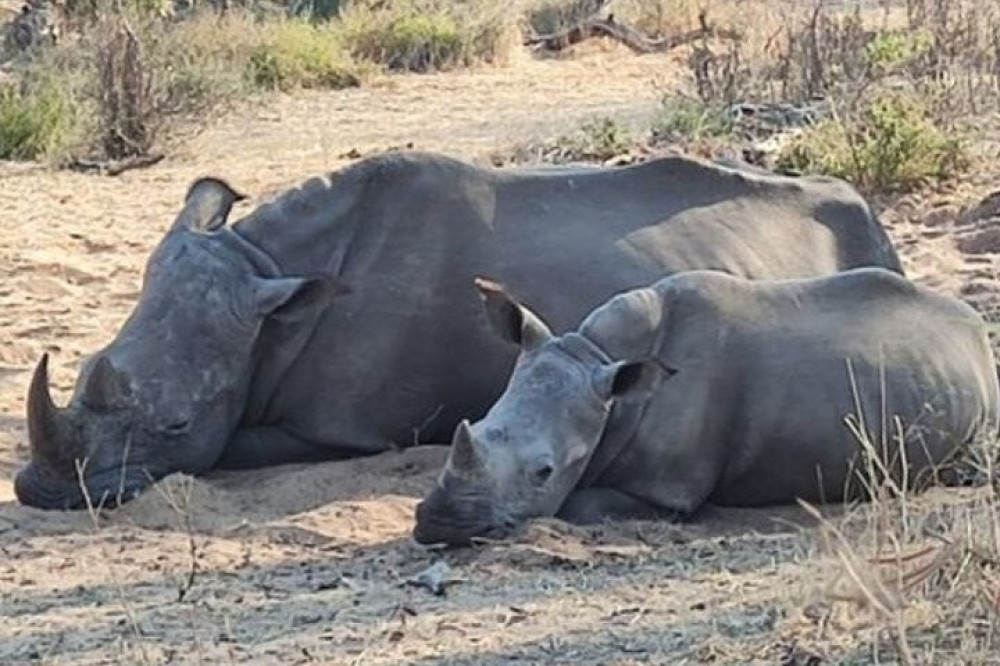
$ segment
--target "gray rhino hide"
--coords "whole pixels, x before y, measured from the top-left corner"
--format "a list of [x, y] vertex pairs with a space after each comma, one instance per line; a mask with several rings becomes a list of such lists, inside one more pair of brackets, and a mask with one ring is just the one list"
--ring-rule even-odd
[[419, 441], [447, 441], [460, 417], [478, 417], [501, 390], [515, 355], [490, 332], [471, 281], [480, 274], [496, 278], [530, 306], [544, 312], [556, 333], [572, 326], [589, 310], [618, 291], [647, 284], [663, 275], [694, 268], [723, 270], [753, 279], [821, 275], [870, 264], [903, 272], [883, 230], [861, 198], [842, 182], [824, 179], [792, 179], [721, 168], [674, 156], [627, 168], [518, 172], [480, 169], [442, 157], [423, 154], [399, 154], [370, 159], [326, 180], [311, 180], [237, 223], [235, 230], [273, 256], [286, 274], [326, 272], [342, 279], [353, 292], [336, 300], [312, 331], [287, 331], [278, 324], [266, 331], [257, 351], [260, 362], [244, 418], [244, 427], [279, 422], [289, 433], [343, 454], [369, 453]]

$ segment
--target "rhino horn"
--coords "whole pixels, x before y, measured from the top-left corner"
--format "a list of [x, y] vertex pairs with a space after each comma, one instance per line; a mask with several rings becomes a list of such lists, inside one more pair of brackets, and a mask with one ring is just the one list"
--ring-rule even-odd
[[47, 463], [54, 466], [61, 466], [65, 462], [73, 459], [78, 444], [68, 415], [65, 409], [60, 409], [55, 405], [49, 392], [48, 369], [48, 354], [44, 354], [36, 368], [29, 389], [27, 404], [27, 420], [30, 449], [33, 460]]
[[127, 378], [118, 370], [106, 356], [100, 356], [96, 361], [86, 381], [81, 398], [85, 405], [97, 411], [107, 412], [127, 406], [131, 391]]
[[196, 231], [209, 232], [216, 231], [225, 225], [229, 214], [234, 204], [247, 198], [244, 194], [237, 191], [224, 180], [213, 177], [204, 177], [195, 181], [189, 188], [185, 197], [185, 204], [175, 223], [175, 227], [185, 227]]
[[468, 420], [464, 419], [458, 425], [453, 438], [451, 453], [451, 465], [456, 472], [473, 473], [481, 469], [483, 465]]

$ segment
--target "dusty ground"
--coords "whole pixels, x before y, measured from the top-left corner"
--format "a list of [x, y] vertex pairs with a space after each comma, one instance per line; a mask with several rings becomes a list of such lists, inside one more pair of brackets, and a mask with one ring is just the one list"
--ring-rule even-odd
[[[296, 96], [232, 115], [183, 143], [167, 162], [112, 179], [13, 165], [0, 166], [0, 543], [0, 664], [321, 663], [343, 664], [656, 663], [814, 663], [809, 655], [823, 653], [851, 663], [871, 663], [873, 650], [861, 619], [837, 615], [816, 594], [833, 573], [832, 561], [818, 552], [810, 523], [799, 510], [717, 512], [686, 528], [636, 524], [601, 530], [577, 530], [552, 522], [535, 525], [514, 542], [443, 554], [418, 548], [409, 539], [412, 510], [444, 457], [437, 446], [352, 462], [200, 478], [173, 477], [123, 510], [104, 518], [27, 510], [12, 502], [11, 478], [26, 454], [23, 397], [30, 369], [44, 349], [53, 352], [57, 397], [71, 387], [79, 358], [109, 341], [135, 300], [140, 266], [173, 217], [189, 181], [202, 174], [220, 174], [259, 199], [313, 174], [342, 166], [352, 148], [364, 153], [407, 144], [477, 159], [498, 146], [561, 132], [598, 113], [637, 121], [656, 106], [658, 84], [679, 69], [670, 57], [641, 57], [598, 49], [571, 61], [521, 62], [508, 69], [389, 79], [370, 89]], [[995, 277], [1000, 235], [987, 216], [962, 213], [989, 191], [991, 173], [974, 184], [908, 200], [883, 213], [914, 277], [993, 312], [998, 301]], [[442, 560], [456, 579], [441, 597], [406, 582], [409, 577]], [[932, 494], [921, 500], [930, 512], [967, 501], [963, 492]]]

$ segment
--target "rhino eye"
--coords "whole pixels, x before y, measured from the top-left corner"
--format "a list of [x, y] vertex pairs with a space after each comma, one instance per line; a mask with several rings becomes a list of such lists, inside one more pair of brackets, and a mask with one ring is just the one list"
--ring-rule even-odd
[[554, 471], [553, 465], [548, 464], [543, 464], [535, 469], [532, 476], [534, 481], [537, 485], [541, 485], [547, 482], [551, 477]]

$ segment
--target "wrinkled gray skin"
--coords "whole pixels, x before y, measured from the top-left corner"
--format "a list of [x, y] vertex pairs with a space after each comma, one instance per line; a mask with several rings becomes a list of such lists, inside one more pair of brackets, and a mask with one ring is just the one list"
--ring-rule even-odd
[[[693, 270], [614, 297], [587, 316], [576, 330], [556, 337], [537, 316], [493, 283], [479, 284], [498, 334], [521, 349], [506, 390], [480, 421], [458, 425], [447, 464], [431, 494], [417, 507], [416, 541], [462, 544], [474, 536], [517, 525], [528, 518], [557, 515], [578, 524], [625, 518], [687, 518], [706, 503], [728, 506], [752, 506], [864, 496], [855, 472], [864, 469], [858, 441], [844, 419], [863, 414], [870, 440], [895, 477], [911, 485], [976, 437], [995, 437], [1000, 408], [995, 368], [984, 322], [968, 305], [917, 286], [889, 271], [866, 267], [825, 278], [753, 282], [716, 272]], [[906, 448], [899, 447], [890, 417], [899, 417], [906, 428]], [[849, 362], [859, 400], [855, 406]]]
[[401, 153], [367, 159], [327, 179], [316, 178], [266, 204], [230, 227], [225, 220], [238, 195], [224, 182], [207, 178], [193, 186], [177, 221], [150, 257], [139, 303], [115, 339], [83, 366], [70, 405], [59, 409], [49, 400], [45, 362], [40, 364], [30, 392], [28, 415], [33, 460], [15, 481], [22, 502], [45, 508], [74, 508], [85, 502], [74, 472], [81, 462], [90, 499], [110, 503], [133, 496], [153, 480], [176, 470], [197, 474], [215, 467], [243, 468], [362, 455], [450, 436], [460, 418], [480, 416], [502, 390], [516, 355], [492, 334], [470, 281], [477, 274], [496, 276], [545, 313], [556, 330], [574, 325], [587, 311], [619, 291], [644, 285], [669, 273], [692, 268], [714, 268], [755, 279], [827, 274], [855, 266], [877, 265], [900, 271], [898, 258], [865, 202], [844, 183], [823, 179], [792, 179], [735, 170], [672, 157], [620, 169], [492, 170], [429, 154]]

